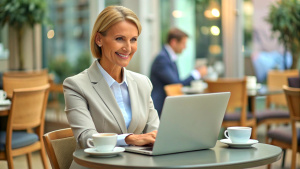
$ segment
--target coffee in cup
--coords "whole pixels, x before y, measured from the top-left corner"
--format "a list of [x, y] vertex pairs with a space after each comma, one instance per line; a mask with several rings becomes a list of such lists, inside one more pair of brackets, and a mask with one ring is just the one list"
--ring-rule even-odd
[[232, 143], [247, 143], [250, 138], [252, 129], [251, 127], [241, 127], [237, 126], [235, 127], [228, 127], [226, 131], [224, 132], [224, 136], [229, 139], [230, 139]]
[[7, 95], [7, 94], [4, 90], [0, 90], [0, 101], [4, 101], [6, 99]]
[[[113, 151], [113, 150], [117, 143], [117, 134], [115, 133], [97, 133], [92, 135], [92, 138], [88, 138], [87, 143], [87, 144], [89, 147], [93, 147], [99, 152], [109, 152]], [[91, 141], [94, 144], [92, 145], [91, 146]]]

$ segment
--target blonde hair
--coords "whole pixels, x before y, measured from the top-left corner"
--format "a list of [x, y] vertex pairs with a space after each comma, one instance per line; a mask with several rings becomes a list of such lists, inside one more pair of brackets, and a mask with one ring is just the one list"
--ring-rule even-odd
[[95, 42], [95, 40], [97, 32], [101, 33], [104, 37], [106, 34], [110, 27], [119, 22], [122, 21], [126, 20], [131, 22], [135, 24], [138, 30], [138, 35], [140, 35], [142, 28], [139, 20], [135, 13], [131, 10], [125, 7], [121, 6], [108, 6], [99, 14], [94, 24], [90, 40], [90, 46], [92, 54], [95, 58], [99, 58], [100, 59], [102, 55], [101, 49]]

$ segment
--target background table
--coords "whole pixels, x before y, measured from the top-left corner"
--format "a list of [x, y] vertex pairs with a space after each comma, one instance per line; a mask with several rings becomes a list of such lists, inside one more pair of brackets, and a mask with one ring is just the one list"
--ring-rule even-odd
[[259, 166], [269, 164], [275, 162], [281, 158], [282, 149], [278, 147], [266, 144], [259, 143], [254, 145], [253, 144], [253, 148], [244, 149], [240, 149], [228, 148], [228, 146], [218, 141], [215, 147], [211, 149], [196, 151], [173, 154], [156, 156], [151, 156], [143, 155], [132, 153], [125, 152], [121, 153], [117, 156], [108, 158], [94, 157], [87, 154], [82, 150], [77, 150], [73, 153], [73, 157], [76, 163], [86, 167], [94, 168], [118, 169], [123, 168], [135, 168], [150, 169], [158, 168], [162, 169], [167, 168], [194, 168], [192, 169], [201, 168], [246, 168]]

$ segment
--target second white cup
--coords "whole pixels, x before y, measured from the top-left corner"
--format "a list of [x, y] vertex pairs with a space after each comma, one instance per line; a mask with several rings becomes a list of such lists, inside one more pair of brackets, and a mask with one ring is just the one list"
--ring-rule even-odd
[[[116, 145], [117, 141], [117, 134], [115, 133], [97, 133], [92, 135], [92, 138], [88, 138], [87, 143], [87, 144], [89, 147], [93, 147], [99, 152], [109, 152], [113, 151], [113, 150]], [[93, 142], [94, 146], [90, 143]]]
[[7, 95], [7, 94], [4, 90], [0, 90], [0, 101], [2, 101], [6, 99]]
[[251, 136], [251, 134], [252, 128], [250, 127], [240, 127], [236, 126], [238, 127], [228, 127], [226, 131], [224, 132], [224, 136], [229, 139], [230, 139], [232, 143], [247, 143]]

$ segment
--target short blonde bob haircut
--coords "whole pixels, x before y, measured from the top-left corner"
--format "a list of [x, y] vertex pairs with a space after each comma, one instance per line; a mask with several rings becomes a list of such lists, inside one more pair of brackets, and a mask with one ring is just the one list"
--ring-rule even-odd
[[99, 58], [100, 59], [102, 55], [101, 47], [97, 46], [95, 42], [95, 40], [97, 32], [101, 33], [104, 37], [106, 34], [110, 27], [111, 27], [115, 24], [121, 21], [129, 21], [135, 24], [138, 30], [138, 35], [140, 35], [142, 28], [139, 20], [135, 13], [131, 10], [125, 7], [121, 6], [108, 6], [99, 14], [94, 24], [90, 40], [90, 46], [92, 54], [95, 58]]

